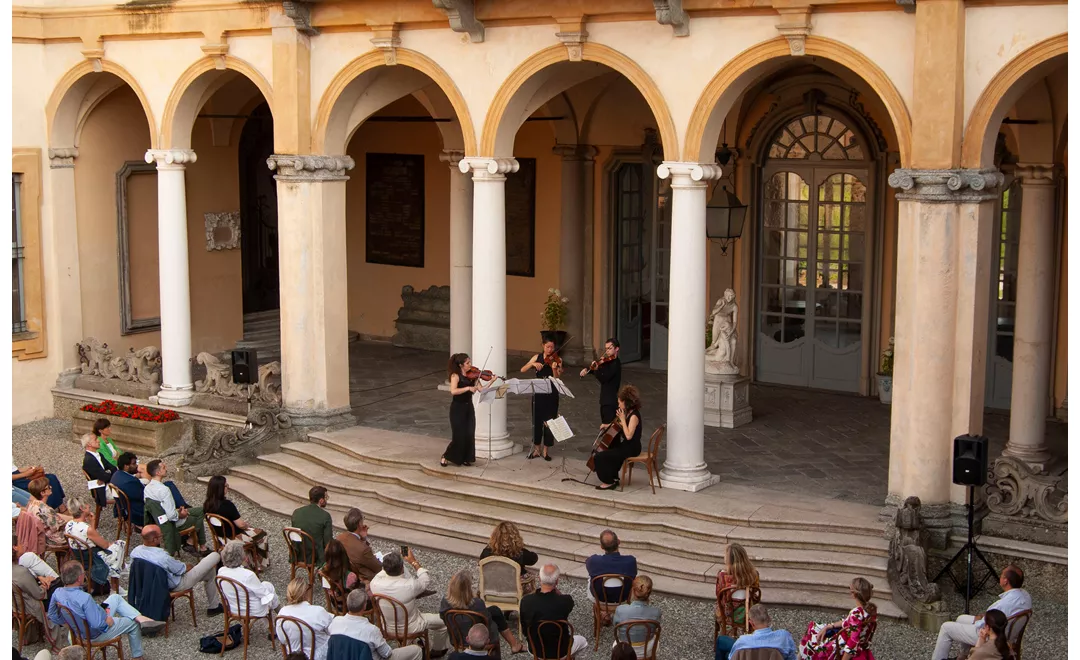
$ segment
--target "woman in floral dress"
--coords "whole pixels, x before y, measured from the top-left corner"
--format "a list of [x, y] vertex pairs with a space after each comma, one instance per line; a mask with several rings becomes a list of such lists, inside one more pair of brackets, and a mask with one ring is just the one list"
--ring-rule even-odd
[[859, 577], [851, 582], [850, 592], [857, 604], [842, 620], [825, 624], [810, 623], [806, 632], [799, 645], [799, 660], [831, 660], [838, 657], [848, 660], [875, 660], [869, 648], [872, 627], [876, 625], [877, 607], [871, 601], [873, 594], [873, 585], [866, 579]]

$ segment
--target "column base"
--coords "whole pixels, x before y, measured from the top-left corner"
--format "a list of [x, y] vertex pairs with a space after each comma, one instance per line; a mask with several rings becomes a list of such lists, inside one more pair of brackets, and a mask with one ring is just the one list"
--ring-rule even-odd
[[436, 388], [440, 391], [449, 392], [450, 390], [450, 384], [448, 378]]
[[150, 397], [151, 402], [174, 407], [185, 407], [192, 403], [194, 395], [194, 389], [193, 385], [189, 385], [177, 387], [163, 385], [155, 397]]
[[514, 455], [523, 451], [523, 447], [509, 439], [509, 434], [489, 439], [485, 438], [476, 438], [475, 443], [475, 451], [477, 458], [494, 459], [496, 460]]
[[1007, 445], [1002, 453], [1002, 457], [1011, 457], [1019, 460], [1026, 464], [1029, 469], [1034, 473], [1039, 473], [1045, 471], [1052, 458], [1048, 451], [1043, 448], [1038, 449], [1016, 448], [1011, 448]]
[[752, 419], [752, 409], [749, 403], [749, 391], [750, 379], [737, 375], [721, 375], [705, 373], [704, 422], [706, 426], [732, 429], [750, 423]]
[[316, 410], [308, 408], [285, 408], [284, 412], [290, 417], [293, 426], [302, 437], [308, 433], [337, 430], [357, 425], [357, 420], [348, 406], [329, 410]]
[[665, 464], [659, 475], [663, 488], [691, 492], [697, 492], [720, 482], [720, 476], [709, 473], [707, 465], [703, 464], [698, 468], [690, 468], [672, 467]]

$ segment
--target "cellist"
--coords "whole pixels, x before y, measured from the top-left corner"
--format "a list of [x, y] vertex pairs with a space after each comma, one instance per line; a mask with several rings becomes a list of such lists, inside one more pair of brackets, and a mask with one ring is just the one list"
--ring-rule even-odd
[[581, 370], [580, 377], [584, 378], [588, 373], [592, 372], [601, 385], [599, 402], [600, 406], [601, 426], [609, 424], [615, 419], [618, 402], [617, 396], [621, 383], [621, 361], [619, 357], [619, 341], [613, 337], [605, 341], [605, 351], [603, 356], [594, 362], [588, 367]]
[[621, 388], [618, 394], [618, 406], [615, 420], [611, 423], [618, 433], [609, 448], [596, 454], [594, 458], [595, 471], [603, 485], [595, 486], [599, 490], [611, 490], [619, 487], [619, 476], [624, 461], [628, 458], [640, 455], [641, 451], [642, 422], [640, 414], [641, 401], [638, 390], [632, 384]]
[[[533, 394], [532, 414], [534, 430], [533, 447], [527, 458], [531, 459], [541, 457], [548, 461], [552, 460], [547, 451], [554, 443], [554, 437], [544, 423], [559, 416], [559, 393], [553, 389], [549, 394]], [[562, 361], [555, 349], [554, 338], [544, 337], [542, 352], [533, 356], [520, 370], [523, 374], [530, 369], [536, 369], [536, 378], [561, 377], [563, 370]]]

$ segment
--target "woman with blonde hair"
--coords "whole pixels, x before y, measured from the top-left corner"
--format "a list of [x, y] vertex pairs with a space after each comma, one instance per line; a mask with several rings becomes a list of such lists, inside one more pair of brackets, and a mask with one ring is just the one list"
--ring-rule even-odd
[[[612, 621], [617, 626], [623, 622], [640, 620], [661, 622], [661, 612], [659, 608], [649, 604], [653, 585], [651, 577], [640, 575], [633, 580], [631, 591], [631, 604], [620, 604], [615, 610]], [[634, 626], [628, 632], [629, 641], [639, 658], [652, 654], [650, 648], [646, 650], [646, 626]], [[616, 641], [627, 641], [616, 637]]]
[[535, 589], [535, 575], [526, 568], [535, 565], [539, 559], [538, 555], [524, 547], [522, 536], [514, 523], [507, 521], [501, 521], [493, 530], [487, 546], [483, 549], [480, 558], [482, 560], [490, 556], [501, 556], [512, 560], [520, 566], [523, 594], [532, 593]]
[[467, 638], [469, 629], [474, 625], [473, 618], [460, 615], [453, 615], [448, 618], [447, 613], [451, 610], [469, 610], [482, 616], [490, 631], [492, 640], [496, 640], [496, 633], [502, 636], [510, 646], [513, 654], [522, 652], [526, 649], [516, 638], [509, 627], [504, 613], [496, 606], [487, 607], [474, 589], [471, 571], [463, 570], [453, 576], [448, 587], [447, 593], [440, 603], [440, 614], [449, 629], [453, 628], [458, 631], [458, 636], [462, 641]]
[[290, 622], [284, 622], [278, 617], [285, 616], [296, 618], [310, 625], [315, 635], [313, 660], [325, 660], [329, 641], [329, 627], [335, 616], [320, 606], [314, 606], [309, 601], [310, 588], [306, 574], [301, 573], [289, 582], [287, 589], [287, 604], [279, 610], [275, 619], [276, 636], [283, 646], [287, 646], [290, 653], [299, 652], [306, 656], [311, 648], [311, 640], [305, 635], [301, 646], [301, 630], [306, 634], [306, 630]]
[[830, 660], [837, 657], [844, 657], [848, 660], [873, 660], [873, 655], [869, 648], [871, 631], [871, 627], [876, 624], [877, 606], [871, 602], [873, 595], [873, 586], [866, 578], [858, 577], [851, 582], [850, 594], [857, 604], [843, 619], [825, 624], [809, 623], [807, 630], [799, 645], [799, 656], [801, 660]]
[[747, 599], [749, 590], [760, 588], [759, 575], [745, 549], [739, 543], [730, 543], [725, 550], [725, 566], [716, 576], [716, 617], [718, 621], [723, 619], [732, 623], [736, 629], [746, 624]]

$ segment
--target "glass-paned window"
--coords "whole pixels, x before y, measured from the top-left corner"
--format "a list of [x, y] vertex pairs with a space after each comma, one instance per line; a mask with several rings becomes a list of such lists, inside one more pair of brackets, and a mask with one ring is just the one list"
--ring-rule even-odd
[[21, 174], [15, 173], [12, 177], [13, 186], [12, 193], [13, 218], [12, 225], [13, 234], [12, 253], [12, 278], [13, 310], [12, 314], [13, 326], [13, 334], [22, 333], [27, 331], [24, 294], [24, 260], [22, 236], [21, 189], [22, 178]]
[[853, 131], [841, 120], [825, 115], [809, 115], [793, 120], [779, 129], [769, 149], [769, 158], [796, 159], [807, 159], [812, 154], [818, 154], [822, 160], [864, 160], [866, 156], [859, 139]]

